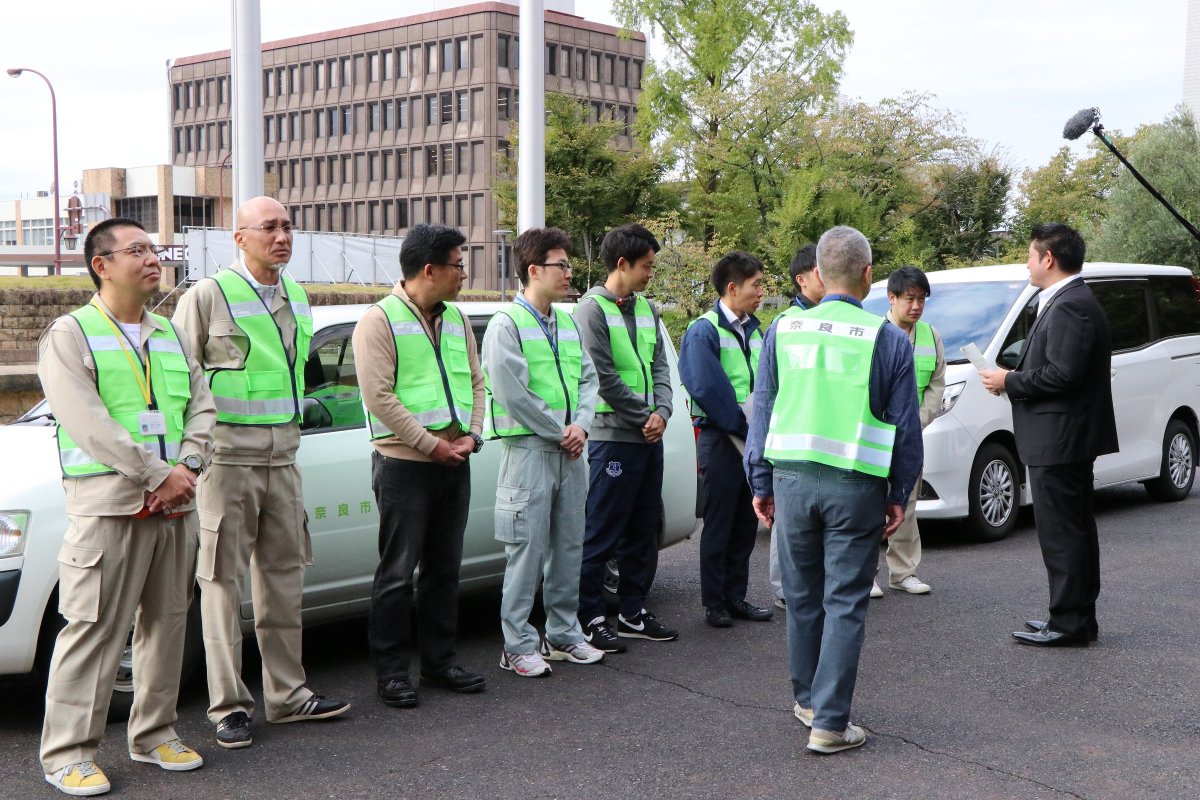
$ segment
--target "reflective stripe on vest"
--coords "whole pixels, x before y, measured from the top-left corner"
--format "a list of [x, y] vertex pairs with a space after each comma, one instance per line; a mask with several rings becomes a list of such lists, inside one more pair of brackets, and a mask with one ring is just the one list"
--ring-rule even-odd
[[304, 368], [313, 333], [313, 321], [307, 295], [296, 281], [281, 273], [281, 286], [286, 292], [296, 323], [296, 331], [293, 343], [295, 358], [290, 360], [281, 332], [268, 307], [247, 279], [233, 269], [223, 269], [212, 277], [222, 293], [234, 322], [251, 343], [242, 370], [206, 369], [217, 411], [217, 421], [221, 423], [265, 426], [286, 424], [298, 420], [304, 385]]
[[776, 322], [776, 356], [778, 388], [763, 455], [770, 461], [809, 461], [884, 478], [889, 474], [896, 427], [877, 420], [870, 410], [869, 382], [875, 342], [885, 320], [846, 302], [830, 301], [809, 310], [789, 309]]
[[924, 393], [929, 384], [937, 363], [936, 354], [936, 345], [932, 327], [927, 322], [917, 321], [915, 325], [914, 358], [919, 403], [923, 398]]
[[[422, 426], [430, 430], [443, 430], [456, 421], [464, 431], [469, 428], [473, 405], [473, 389], [464, 318], [458, 308], [447, 303], [443, 312], [438, 348], [434, 346], [424, 327], [407, 304], [395, 295], [388, 295], [376, 304], [385, 312], [391, 326], [396, 356], [396, 375], [393, 388], [397, 398]], [[377, 417], [367, 410], [367, 423], [372, 440], [395, 435]]]
[[[623, 315], [615, 302], [594, 294], [590, 296], [603, 310], [609, 331], [610, 346], [615, 368], [620, 378], [633, 393], [645, 401], [650, 408], [654, 406], [653, 387], [650, 371], [658, 336], [652, 309], [648, 300], [639, 295], [635, 299], [634, 314], [637, 344], [635, 348]], [[614, 413], [614, 409], [601, 395], [596, 408], [596, 413]]]
[[[516, 326], [529, 372], [529, 389], [547, 403], [551, 411], [563, 412], [563, 422], [569, 424], [579, 401], [579, 386], [582, 369], [582, 352], [577, 329], [570, 314], [553, 308], [556, 322], [558, 351], [557, 356], [538, 320], [522, 305], [513, 303], [497, 312], [497, 317], [504, 315], [510, 318]], [[490, 377], [484, 372], [488, 396], [484, 425], [485, 435], [490, 438], [533, 434], [533, 430], [511, 416], [493, 396]]]
[[[94, 361], [98, 393], [111, 417], [127, 430], [134, 441], [151, 455], [173, 465], [177, 462], [183, 434], [184, 416], [190, 397], [190, 370], [173, 327], [165, 318], [151, 314], [163, 330], [155, 330], [146, 342], [151, 368], [150, 388], [155, 407], [165, 417], [166, 436], [142, 435], [139, 416], [148, 410], [142, 390], [129, 359], [141, 370], [145, 366], [133, 353], [133, 344], [125, 339], [123, 349], [100, 308], [90, 304], [70, 313], [80, 324]], [[116, 473], [114, 469], [98, 461], [77, 445], [62, 426], [58, 424], [57, 435], [61, 467], [64, 477], [77, 478]]]
[[[704, 319], [717, 330], [719, 345], [719, 358], [722, 368], [734, 391], [736, 402], [740, 405], [748, 400], [755, 384], [758, 366], [763, 340], [760, 330], [755, 329], [750, 338], [749, 346], [750, 350], [747, 364], [747, 353], [743, 349], [741, 341], [735, 333], [727, 328], [720, 326], [718, 316], [715, 310], [710, 310], [691, 323], [688, 328]], [[691, 409], [692, 417], [707, 417], [702, 408], [693, 400]]]

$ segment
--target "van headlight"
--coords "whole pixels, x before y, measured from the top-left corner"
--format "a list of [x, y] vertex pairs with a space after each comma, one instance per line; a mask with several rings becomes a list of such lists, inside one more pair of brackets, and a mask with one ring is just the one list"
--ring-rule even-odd
[[966, 381], [946, 385], [944, 389], [940, 407], [939, 416], [947, 413], [952, 409], [965, 387]]
[[30, 515], [28, 511], [6, 511], [0, 510], [0, 557], [18, 556], [23, 553]]

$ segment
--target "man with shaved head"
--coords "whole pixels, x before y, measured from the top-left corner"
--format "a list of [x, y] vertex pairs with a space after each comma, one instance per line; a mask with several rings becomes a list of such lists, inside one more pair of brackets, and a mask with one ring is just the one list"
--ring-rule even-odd
[[282, 272], [291, 257], [294, 228], [285, 208], [271, 197], [248, 200], [237, 211], [234, 238], [240, 253], [234, 264], [199, 282], [180, 298], [175, 318], [208, 377], [218, 412], [212, 468], [201, 475], [197, 488], [201, 532], [196, 574], [199, 581], [210, 699], [209, 718], [216, 726], [217, 744], [230, 749], [250, 746], [254, 701], [241, 676], [242, 638], [239, 625], [242, 588], [251, 565], [255, 630], [261, 656], [266, 721], [280, 723], [330, 718], [345, 713], [350, 704], [315, 694], [306, 686], [301, 657], [301, 596], [305, 567], [311, 563], [311, 546], [295, 454], [299, 445], [305, 366], [314, 327], [307, 297], [302, 287]]

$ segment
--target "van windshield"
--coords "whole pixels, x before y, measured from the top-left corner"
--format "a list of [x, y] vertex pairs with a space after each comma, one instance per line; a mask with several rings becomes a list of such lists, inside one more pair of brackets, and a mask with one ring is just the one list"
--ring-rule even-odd
[[[1024, 281], [1010, 282], [989, 281], [964, 283], [939, 283], [933, 285], [922, 319], [935, 327], [942, 336], [947, 363], [966, 363], [960, 348], [973, 341], [982, 351], [990, 343], [1011, 307], [1028, 284]], [[883, 316], [889, 309], [886, 289], [874, 286], [863, 307], [869, 312]]]

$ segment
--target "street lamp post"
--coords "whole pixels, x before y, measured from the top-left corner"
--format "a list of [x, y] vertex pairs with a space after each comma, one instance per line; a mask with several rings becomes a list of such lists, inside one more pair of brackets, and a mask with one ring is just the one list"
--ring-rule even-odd
[[25, 72], [35, 74], [45, 82], [50, 92], [52, 109], [53, 176], [54, 189], [53, 222], [55, 257], [54, 275], [61, 275], [62, 260], [61, 251], [61, 232], [59, 201], [59, 179], [57, 133], [56, 98], [52, 84], [44, 74], [36, 70], [27, 68], [8, 68], [7, 73], [10, 77], [18, 78]]
[[503, 303], [506, 299], [506, 292], [508, 276], [507, 265], [507, 237], [514, 232], [511, 230], [495, 230], [493, 234], [499, 236], [501, 240], [501, 252], [500, 256], [501, 262], [501, 300]]

